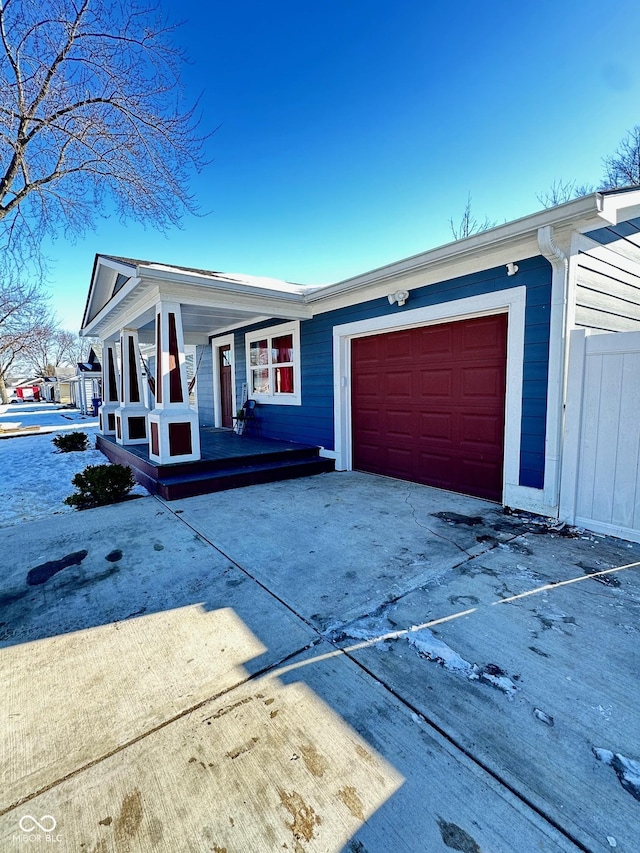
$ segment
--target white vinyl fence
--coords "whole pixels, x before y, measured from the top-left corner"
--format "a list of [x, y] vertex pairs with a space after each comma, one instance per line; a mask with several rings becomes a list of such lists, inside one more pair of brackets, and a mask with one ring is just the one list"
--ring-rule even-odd
[[640, 332], [624, 332], [608, 334], [591, 334], [581, 329], [571, 332], [560, 507], [560, 518], [578, 526], [640, 542]]

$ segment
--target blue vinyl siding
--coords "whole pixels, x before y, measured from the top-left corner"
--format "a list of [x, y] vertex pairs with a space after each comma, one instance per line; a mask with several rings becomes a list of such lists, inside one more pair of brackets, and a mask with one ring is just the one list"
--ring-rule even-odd
[[[520, 462], [520, 484], [536, 488], [543, 488], [551, 283], [551, 266], [542, 256], [518, 261], [519, 271], [516, 279], [507, 276], [504, 266], [411, 290], [409, 306], [414, 309], [510, 288], [515, 285], [528, 287], [526, 304], [522, 431]], [[333, 391], [333, 326], [396, 313], [402, 315], [404, 309], [388, 302], [385, 297], [320, 314], [312, 319], [301, 322], [301, 370], [302, 406], [260, 405], [259, 412], [263, 434], [271, 437], [320, 445], [329, 450], [334, 450]], [[236, 381], [239, 396], [246, 375], [244, 334], [250, 330], [269, 327], [284, 321], [273, 319], [235, 332]]]

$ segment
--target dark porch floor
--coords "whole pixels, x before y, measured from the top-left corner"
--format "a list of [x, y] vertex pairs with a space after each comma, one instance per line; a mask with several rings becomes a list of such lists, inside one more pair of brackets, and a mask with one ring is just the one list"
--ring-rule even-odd
[[201, 459], [196, 462], [180, 462], [159, 465], [149, 460], [149, 445], [143, 444], [124, 447], [117, 444], [114, 437], [98, 435], [96, 445], [110, 461], [131, 467], [136, 480], [151, 492], [170, 500], [250, 485], [311, 475], [335, 470], [333, 460], [319, 456], [319, 447], [255, 436], [238, 435], [231, 430], [200, 427]]

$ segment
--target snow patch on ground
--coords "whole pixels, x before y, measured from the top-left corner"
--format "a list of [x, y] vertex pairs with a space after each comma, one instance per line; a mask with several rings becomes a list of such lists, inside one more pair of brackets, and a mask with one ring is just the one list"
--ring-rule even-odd
[[361, 641], [362, 645], [373, 646], [379, 649], [389, 649], [388, 640], [405, 640], [424, 658], [441, 666], [449, 672], [470, 681], [481, 681], [499, 690], [512, 699], [518, 687], [497, 664], [490, 663], [482, 666], [469, 662], [426, 627], [413, 626], [406, 630], [389, 630], [389, 620], [383, 615], [363, 617], [347, 626], [336, 627], [331, 630], [329, 638], [334, 642], [338, 640], [352, 640]]
[[407, 636], [408, 642], [423, 656], [429, 660], [440, 664], [449, 671], [472, 680], [478, 680], [477, 667], [465, 660], [445, 643], [434, 635], [429, 629], [423, 628], [418, 630], [413, 629]]
[[[28, 434], [0, 440], [0, 528], [52, 515], [78, 511], [62, 503], [65, 498], [75, 492], [71, 481], [73, 476], [89, 465], [104, 464], [109, 460], [96, 448], [81, 452], [59, 453], [51, 441], [58, 431], [53, 425], [51, 434]], [[62, 423], [66, 431], [70, 428], [86, 433], [93, 448], [98, 430], [96, 425], [89, 426], [77, 410], [64, 410], [66, 417]], [[138, 484], [132, 490], [133, 495], [147, 495], [148, 491]], [[13, 410], [17, 406], [5, 407]], [[55, 416], [56, 412], [52, 411], [50, 416]]]
[[18, 404], [0, 405], [0, 436], [28, 434], [50, 433], [78, 429], [79, 425], [83, 429], [98, 426], [98, 420], [92, 416], [82, 414], [79, 410], [60, 405], [48, 403], [24, 403]]
[[636, 799], [640, 801], [640, 761], [628, 758], [623, 755], [606, 749], [593, 747], [593, 753], [598, 760], [612, 767], [615, 772], [622, 787]]

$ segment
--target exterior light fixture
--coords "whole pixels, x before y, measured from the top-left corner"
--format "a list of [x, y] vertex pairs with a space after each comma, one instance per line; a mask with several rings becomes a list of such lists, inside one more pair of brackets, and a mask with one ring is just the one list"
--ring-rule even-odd
[[409, 292], [406, 290], [398, 290], [393, 293], [388, 295], [388, 301], [392, 306], [395, 302], [400, 307], [404, 306], [409, 297]]
[[507, 276], [511, 276], [515, 275], [518, 271], [519, 268], [517, 264], [511, 262], [506, 264]]

